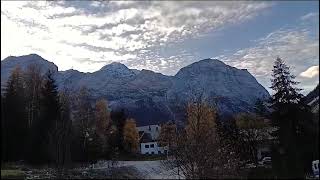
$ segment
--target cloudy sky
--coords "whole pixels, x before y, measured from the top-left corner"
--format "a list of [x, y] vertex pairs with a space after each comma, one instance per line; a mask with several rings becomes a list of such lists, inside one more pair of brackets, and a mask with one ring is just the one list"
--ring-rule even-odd
[[286, 61], [297, 78], [305, 93], [313, 89], [319, 81], [319, 1], [313, 1], [284, 1], [260, 2], [244, 1], [240, 2], [224, 1], [204, 1], [200, 2], [184, 1], [54, 1], [40, 1], [36, 2], [20, 1], [1, 1], [1, 60], [11, 55], [16, 56], [35, 53], [56, 64], [60, 70], [74, 69], [84, 72], [93, 72], [114, 61], [121, 62], [130, 68], [151, 70], [168, 75], [173, 75], [182, 67], [205, 58], [217, 58], [229, 65], [247, 69], [266, 88], [270, 91], [270, 74], [274, 59], [279, 56]]

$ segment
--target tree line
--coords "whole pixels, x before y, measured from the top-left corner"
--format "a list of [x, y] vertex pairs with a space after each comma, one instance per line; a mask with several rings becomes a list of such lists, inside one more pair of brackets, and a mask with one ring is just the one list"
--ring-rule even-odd
[[[259, 140], [267, 140], [271, 144], [272, 170], [275, 178], [304, 178], [306, 173], [311, 171], [311, 161], [319, 158], [319, 133], [314, 115], [302, 99], [301, 89], [295, 87], [298, 83], [283, 60], [277, 57], [272, 71], [271, 86], [274, 92], [271, 99], [265, 101], [257, 100], [255, 107], [255, 112], [238, 114], [229, 119], [222, 121], [216, 108], [200, 95], [195, 96], [185, 107], [186, 111], [186, 126], [178, 129], [175, 123], [169, 122], [162, 125], [159, 137], [160, 145], [169, 147], [169, 161], [164, 161], [165, 165], [187, 178], [234, 178], [244, 176], [243, 167], [249, 163], [258, 164], [257, 151]], [[8, 161], [25, 160], [29, 162], [52, 163], [63, 165], [73, 161], [94, 161], [100, 159], [115, 159], [122, 153], [137, 153], [139, 148], [139, 135], [136, 129], [135, 120], [127, 117], [124, 110], [116, 111], [110, 111], [106, 100], [99, 99], [93, 107], [90, 103], [89, 91], [84, 87], [75, 93], [67, 89], [58, 91], [52, 73], [41, 75], [39, 66], [32, 65], [24, 72], [18, 67], [14, 69], [8, 81], [1, 100], [2, 122], [2, 161]]]
[[122, 153], [136, 153], [138, 146], [138, 133], [136, 129], [136, 124], [134, 119], [129, 119], [123, 109], [115, 111], [111, 111], [108, 107], [107, 101], [103, 99], [98, 99], [95, 105], [91, 105], [89, 93], [88, 89], [84, 87], [75, 92], [68, 89], [58, 90], [53, 73], [49, 72], [42, 74], [40, 66], [32, 63], [24, 72], [19, 66], [13, 70], [1, 95], [1, 112], [2, 134], [2, 161], [14, 161], [23, 160], [30, 163], [45, 163], [54, 164], [59, 167], [67, 165], [74, 161], [89, 162], [95, 161], [99, 159], [113, 159]]
[[264, 100], [258, 99], [255, 105], [255, 112], [251, 113], [241, 113], [223, 121], [220, 120], [219, 115], [215, 107], [211, 105], [209, 101], [203, 98], [201, 94], [198, 96], [186, 106], [187, 111], [186, 116], [186, 126], [179, 130], [174, 123], [168, 123], [162, 126], [159, 139], [161, 144], [169, 146], [171, 156], [171, 160], [165, 162], [165, 165], [176, 170], [176, 173], [190, 179], [223, 178], [247, 178], [249, 174], [244, 171], [245, 164], [252, 163], [258, 165], [257, 149], [260, 143], [265, 141], [271, 146], [271, 154], [269, 155], [272, 159], [272, 173], [269, 172], [269, 178], [305, 178], [306, 174], [312, 172], [311, 163], [314, 160], [319, 159], [319, 131], [317, 122], [314, 118], [319, 116], [312, 113], [310, 107], [305, 104], [302, 99], [303, 95], [299, 93], [301, 89], [295, 87], [298, 83], [290, 72], [290, 69], [281, 58], [277, 58], [272, 71], [271, 88], [275, 92], [270, 99]]

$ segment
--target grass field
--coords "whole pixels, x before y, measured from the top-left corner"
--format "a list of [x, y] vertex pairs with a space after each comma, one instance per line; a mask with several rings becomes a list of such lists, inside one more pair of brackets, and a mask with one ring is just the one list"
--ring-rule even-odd
[[19, 170], [14, 170], [10, 169], [12, 170], [1, 170], [1, 179], [21, 179], [25, 178], [25, 175], [23, 171]]

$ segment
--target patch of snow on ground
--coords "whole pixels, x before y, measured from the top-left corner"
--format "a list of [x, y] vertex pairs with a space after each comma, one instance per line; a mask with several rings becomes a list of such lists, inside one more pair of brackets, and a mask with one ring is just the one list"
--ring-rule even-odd
[[[122, 167], [130, 168], [134, 169], [139, 173], [143, 175], [148, 179], [179, 179], [179, 177], [176, 172], [176, 169], [169, 169], [163, 166], [162, 162], [160, 160], [158, 161], [118, 161], [117, 165], [115, 167], [121, 168]], [[93, 168], [96, 169], [101, 169], [108, 168], [108, 162], [110, 165], [110, 161], [101, 161], [96, 164], [95, 164]], [[182, 178], [181, 176], [180, 179]]]

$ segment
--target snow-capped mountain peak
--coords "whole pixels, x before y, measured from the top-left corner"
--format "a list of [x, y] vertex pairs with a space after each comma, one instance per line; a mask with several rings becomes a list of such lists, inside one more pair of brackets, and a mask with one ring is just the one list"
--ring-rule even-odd
[[136, 73], [129, 69], [128, 67], [121, 63], [117, 62], [113, 62], [111, 63], [106, 65], [101, 68], [98, 72], [103, 72], [109, 75], [115, 76], [119, 76], [123, 77], [128, 76], [132, 76], [136, 74]]
[[206, 98], [215, 103], [221, 115], [242, 112], [252, 111], [256, 98], [262, 99], [270, 97], [268, 93], [256, 80], [248, 71], [229, 66], [222, 62], [216, 59], [205, 59], [189, 65], [183, 68], [174, 76], [168, 76], [148, 70], [142, 70], [130, 69], [123, 64], [116, 62], [111, 63], [104, 66], [98, 71], [91, 73], [83, 73], [75, 70], [57, 71], [57, 67], [52, 63], [34, 54], [17, 57], [9, 57], [1, 62], [1, 84], [5, 83], [13, 68], [18, 65], [25, 67], [33, 63], [39, 64], [44, 69], [56, 68], [56, 81], [59, 89], [65, 89], [78, 90], [81, 86], [86, 86], [90, 92], [92, 101], [102, 98], [108, 99], [110, 109], [125, 108], [129, 117], [136, 119], [138, 125], [144, 125], [165, 122], [171, 120], [183, 120], [184, 114], [182, 109], [183, 103], [187, 101], [191, 94], [196, 91], [203, 91]]

